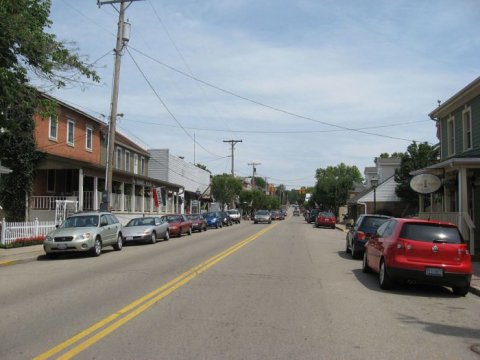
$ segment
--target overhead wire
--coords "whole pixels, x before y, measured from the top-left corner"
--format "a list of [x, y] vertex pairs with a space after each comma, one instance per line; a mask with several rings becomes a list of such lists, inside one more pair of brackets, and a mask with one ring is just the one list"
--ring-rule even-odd
[[388, 135], [369, 132], [345, 126], [335, 124], [320, 120], [307, 116], [302, 115], [256, 100], [252, 99], [208, 82], [165, 63], [149, 55], [144, 52], [133, 47], [130, 47], [132, 50], [158, 64], [175, 72], [200, 83], [224, 93], [240, 99], [277, 112], [294, 117], [329, 126], [344, 130], [380, 137], [411, 142], [424, 142], [419, 140], [396, 137]]

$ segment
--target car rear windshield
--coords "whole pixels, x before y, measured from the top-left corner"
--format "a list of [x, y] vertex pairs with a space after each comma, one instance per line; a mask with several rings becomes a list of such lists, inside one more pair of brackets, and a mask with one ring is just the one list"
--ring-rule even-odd
[[334, 217], [334, 214], [330, 212], [323, 212], [319, 214], [319, 216], [328, 217]]
[[446, 226], [432, 224], [410, 223], [406, 223], [402, 228], [400, 236], [401, 238], [425, 242], [438, 243], [446, 243], [459, 244], [464, 242], [462, 237], [460, 233], [456, 227]]
[[360, 230], [366, 232], [370, 233], [374, 233], [378, 227], [379, 227], [385, 222], [390, 219], [389, 218], [377, 217], [366, 217], [360, 227]]

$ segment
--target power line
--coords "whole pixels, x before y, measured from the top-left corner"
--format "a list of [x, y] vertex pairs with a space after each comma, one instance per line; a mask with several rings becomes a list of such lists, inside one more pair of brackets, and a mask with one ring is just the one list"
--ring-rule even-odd
[[412, 142], [423, 142], [419, 140], [409, 139], [374, 133], [369, 132], [335, 124], [298, 114], [261, 102], [233, 92], [212, 84], [199, 78], [189, 74], [152, 57], [137, 49], [130, 47], [133, 50], [145, 57], [169, 69], [193, 80], [224, 93], [243, 100], [269, 109], [278, 112], [291, 116], [310, 121], [345, 130], [379, 137]]

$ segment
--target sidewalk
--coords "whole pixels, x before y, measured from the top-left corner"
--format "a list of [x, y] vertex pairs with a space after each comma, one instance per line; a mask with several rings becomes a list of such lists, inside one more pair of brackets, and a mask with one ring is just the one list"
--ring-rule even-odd
[[[45, 254], [42, 245], [31, 246], [14, 248], [6, 249], [0, 248], [0, 267], [12, 265], [25, 262], [36, 261], [39, 256], [43, 256]], [[480, 262], [476, 261], [472, 263], [473, 273], [470, 292], [480, 297]], [[344, 224], [337, 224], [337, 229], [342, 231], [346, 231]]]

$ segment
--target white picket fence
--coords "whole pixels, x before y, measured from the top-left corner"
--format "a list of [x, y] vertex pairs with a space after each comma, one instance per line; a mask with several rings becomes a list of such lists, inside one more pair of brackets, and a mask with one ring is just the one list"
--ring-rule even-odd
[[14, 242], [19, 239], [27, 239], [34, 238], [47, 235], [50, 232], [55, 229], [55, 221], [39, 221], [36, 219], [30, 222], [6, 222], [4, 218], [0, 223], [0, 243], [2, 246], [6, 246]]

